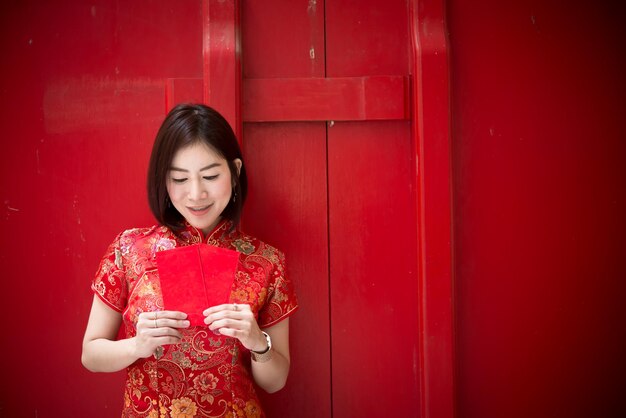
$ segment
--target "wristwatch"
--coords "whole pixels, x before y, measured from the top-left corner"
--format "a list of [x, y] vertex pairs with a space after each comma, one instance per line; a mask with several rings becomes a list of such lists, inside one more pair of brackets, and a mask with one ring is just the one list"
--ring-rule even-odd
[[262, 363], [271, 360], [272, 356], [272, 344], [270, 336], [266, 332], [262, 332], [267, 342], [267, 347], [264, 351], [259, 352], [252, 350], [250, 351], [252, 360], [256, 362]]

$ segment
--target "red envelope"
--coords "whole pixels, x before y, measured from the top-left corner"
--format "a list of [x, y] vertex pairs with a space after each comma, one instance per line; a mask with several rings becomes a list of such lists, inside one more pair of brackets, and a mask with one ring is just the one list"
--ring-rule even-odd
[[204, 325], [202, 312], [209, 307], [228, 302], [240, 253], [235, 251], [202, 244], [196, 244], [158, 252], [156, 258], [165, 310], [181, 311], [187, 313], [192, 326]]

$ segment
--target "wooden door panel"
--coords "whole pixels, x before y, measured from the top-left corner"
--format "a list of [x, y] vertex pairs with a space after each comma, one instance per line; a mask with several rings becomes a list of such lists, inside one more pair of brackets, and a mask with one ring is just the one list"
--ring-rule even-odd
[[288, 273], [296, 286], [300, 308], [290, 321], [292, 366], [288, 384], [284, 390], [272, 395], [263, 397], [264, 406], [269, 416], [284, 417], [330, 417], [330, 349], [328, 283], [328, 249], [326, 151], [325, 123], [256, 124], [244, 124], [244, 157], [250, 181], [250, 192], [244, 219], [244, 229], [255, 236], [262, 237], [286, 253]]
[[[250, 89], [246, 80], [282, 78], [324, 77], [324, 2], [292, 1], [264, 1], [260, 2], [242, 2], [242, 62], [243, 66], [242, 111], [244, 126], [243, 147], [249, 174], [251, 192], [246, 206], [245, 229], [277, 246], [286, 253], [289, 273], [296, 286], [300, 308], [290, 321], [292, 367], [287, 386], [280, 392], [270, 395], [262, 394], [262, 400], [268, 416], [314, 418], [331, 416], [330, 338], [329, 296], [326, 153], [326, 124], [322, 122], [301, 122], [279, 123], [247, 123], [255, 120], [246, 116], [250, 106], [245, 102], [246, 96], [259, 90]], [[275, 100], [277, 96], [271, 95], [258, 103], [261, 109], [267, 109]], [[285, 122], [279, 118], [274, 122]], [[297, 120], [311, 120], [305, 117]]]
[[242, 7], [242, 46], [243, 78], [276, 77], [325, 77], [324, 30], [324, 1], [290, 0], [288, 1], [244, 1]]
[[406, 179], [411, 178], [414, 164], [411, 155], [410, 122], [368, 122], [364, 123], [336, 123], [328, 132], [330, 274], [332, 346], [333, 409], [334, 416], [418, 416], [418, 304], [416, 251], [417, 243], [415, 219], [415, 189]]
[[403, 75], [408, 72], [409, 50], [407, 1], [399, 0], [342, 0], [326, 2], [326, 77], [350, 77], [368, 75]]
[[242, 23], [244, 152], [249, 165], [252, 191], [244, 227], [287, 251], [292, 275], [298, 286], [302, 309], [293, 319], [292, 340], [293, 370], [286, 390], [265, 398], [268, 413], [283, 417], [378, 416], [419, 416], [419, 375], [421, 364], [419, 355], [415, 155], [407, 92], [409, 81], [408, 11], [406, 1], [376, 2], [301, 2], [243, 2]]

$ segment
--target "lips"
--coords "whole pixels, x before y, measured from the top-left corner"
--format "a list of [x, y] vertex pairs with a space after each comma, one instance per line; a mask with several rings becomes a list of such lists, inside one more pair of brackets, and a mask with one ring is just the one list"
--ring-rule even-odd
[[209, 205], [197, 207], [187, 207], [190, 213], [196, 216], [202, 216], [208, 213], [212, 205], [212, 204]]

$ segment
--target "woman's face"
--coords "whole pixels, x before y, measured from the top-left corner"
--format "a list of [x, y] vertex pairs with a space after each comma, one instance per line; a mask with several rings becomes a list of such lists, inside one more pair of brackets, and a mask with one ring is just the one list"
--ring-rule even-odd
[[[199, 142], [180, 149], [175, 154], [167, 178], [167, 190], [172, 204], [185, 219], [188, 223], [207, 234], [217, 225], [221, 218], [221, 214], [230, 201], [233, 188], [233, 183], [227, 161], [204, 143]], [[241, 166], [241, 159], [234, 160], [238, 173]]]

